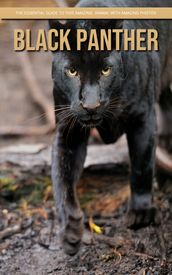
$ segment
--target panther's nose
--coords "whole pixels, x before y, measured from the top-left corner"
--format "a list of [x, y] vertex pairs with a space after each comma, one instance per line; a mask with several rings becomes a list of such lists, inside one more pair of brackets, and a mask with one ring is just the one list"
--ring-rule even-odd
[[94, 113], [100, 106], [100, 102], [98, 102], [95, 104], [86, 104], [81, 101], [80, 103], [83, 109], [84, 109], [89, 113]]

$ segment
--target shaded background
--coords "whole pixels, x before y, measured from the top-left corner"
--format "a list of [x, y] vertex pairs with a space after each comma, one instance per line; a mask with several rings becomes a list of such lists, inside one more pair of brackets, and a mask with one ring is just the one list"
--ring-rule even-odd
[[[32, 32], [33, 44], [35, 40], [36, 31], [40, 28], [48, 29], [48, 24], [47, 20], [20, 20], [16, 21], [12, 20], [1, 21], [0, 22], [0, 93], [1, 97], [0, 104], [0, 147], [8, 144], [11, 142], [14, 144], [21, 142], [21, 137], [26, 142], [33, 142], [33, 140], [38, 142], [45, 141], [49, 142], [49, 138], [46, 137], [47, 134], [52, 132], [54, 125], [53, 102], [52, 91], [51, 68], [51, 63], [52, 59], [51, 52], [46, 52], [42, 51], [38, 52], [22, 52], [18, 53], [13, 50], [13, 32], [15, 28], [20, 28], [24, 29], [29, 28]], [[0, 3], [0, 7], [33, 6], [51, 7], [61, 5], [59, 6], [74, 5], [74, 1], [63, 1], [47, 0], [39, 1], [1, 0]]]

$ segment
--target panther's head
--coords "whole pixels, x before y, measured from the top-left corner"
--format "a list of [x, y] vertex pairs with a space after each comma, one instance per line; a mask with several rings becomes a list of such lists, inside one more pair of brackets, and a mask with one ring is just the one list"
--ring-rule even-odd
[[[63, 120], [64, 112], [75, 117], [83, 126], [95, 126], [101, 123], [104, 118], [111, 118], [118, 115], [121, 111], [122, 99], [120, 95], [120, 89], [123, 78], [123, 63], [121, 53], [114, 50], [110, 51], [87, 51], [86, 48], [81, 51], [76, 51], [74, 44], [76, 46], [75, 36], [71, 34], [70, 41], [74, 48], [70, 51], [57, 51], [53, 53], [53, 65], [52, 74], [54, 82], [54, 96], [57, 109], [57, 116]], [[62, 24], [58, 21], [50, 21], [50, 28], [57, 29], [63, 28], [75, 30], [79, 28], [85, 29], [89, 32], [90, 29], [99, 29], [101, 28], [106, 29], [113, 28], [116, 24], [116, 20], [77, 20], [73, 21], [68, 21]]]

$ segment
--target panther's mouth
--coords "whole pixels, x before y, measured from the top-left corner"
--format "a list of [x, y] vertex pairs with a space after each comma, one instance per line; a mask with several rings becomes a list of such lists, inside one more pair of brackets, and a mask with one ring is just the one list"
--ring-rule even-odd
[[82, 119], [79, 120], [81, 125], [85, 127], [91, 127], [89, 128], [95, 127], [101, 124], [102, 120], [102, 118], [100, 117], [98, 118], [94, 119], [96, 118]]

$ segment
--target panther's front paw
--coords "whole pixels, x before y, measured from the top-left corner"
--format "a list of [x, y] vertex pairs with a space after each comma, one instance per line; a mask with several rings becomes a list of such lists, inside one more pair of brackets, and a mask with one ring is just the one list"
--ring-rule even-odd
[[136, 210], [134, 209], [130, 209], [127, 214], [127, 227], [135, 230], [140, 228], [145, 227], [151, 224], [151, 223], [155, 223], [156, 209], [157, 208], [151, 207], [153, 208], [145, 209]]
[[126, 222], [128, 227], [135, 230], [149, 225], [152, 223], [157, 223], [157, 218], [156, 220], [157, 214], [156, 208], [152, 205], [152, 198], [151, 194], [143, 194], [141, 195], [137, 194], [133, 194], [129, 205], [129, 210], [128, 210]]
[[68, 215], [66, 221], [65, 220], [65, 225], [61, 236], [62, 238], [62, 242], [63, 248], [66, 254], [71, 255], [69, 256], [75, 255], [78, 251], [80, 247], [83, 231], [83, 216], [81, 211], [76, 211], [78, 212], [73, 213], [73, 215]]

